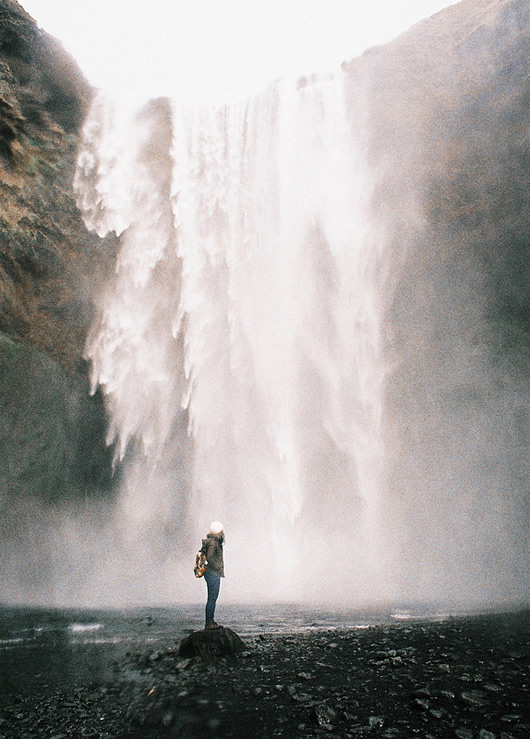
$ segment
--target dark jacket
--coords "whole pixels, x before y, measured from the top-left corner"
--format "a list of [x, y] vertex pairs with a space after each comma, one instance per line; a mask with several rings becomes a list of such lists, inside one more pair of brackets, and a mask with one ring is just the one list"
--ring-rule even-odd
[[224, 537], [212, 534], [208, 534], [206, 538], [202, 540], [202, 544], [201, 551], [205, 554], [208, 564], [206, 570], [206, 572], [216, 575], [220, 577], [224, 577], [224, 571], [223, 548]]

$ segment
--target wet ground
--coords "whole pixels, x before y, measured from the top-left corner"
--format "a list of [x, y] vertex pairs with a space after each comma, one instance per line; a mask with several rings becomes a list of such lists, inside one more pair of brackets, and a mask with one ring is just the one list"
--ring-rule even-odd
[[459, 737], [463, 739], [504, 739], [530, 737], [528, 651], [530, 618], [528, 612], [449, 617], [423, 614], [419, 619], [405, 613], [355, 615], [297, 610], [286, 606], [257, 611], [224, 608], [224, 623], [240, 633], [248, 649], [239, 657], [210, 663], [180, 658], [177, 645], [184, 634], [199, 627], [197, 609], [163, 609], [126, 613], [58, 611], [54, 613], [21, 609], [0, 610], [0, 737], [90, 737], [97, 739], [112, 737], [289, 737]]

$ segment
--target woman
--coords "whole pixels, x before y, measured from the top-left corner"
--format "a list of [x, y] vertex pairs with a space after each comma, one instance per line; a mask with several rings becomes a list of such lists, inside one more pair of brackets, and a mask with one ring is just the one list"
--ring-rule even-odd
[[201, 550], [205, 555], [208, 564], [204, 576], [207, 586], [207, 600], [205, 612], [205, 629], [211, 629], [218, 628], [218, 624], [214, 620], [214, 615], [216, 603], [220, 588], [220, 582], [224, 574], [223, 545], [225, 540], [223, 526], [219, 521], [213, 521], [206, 538], [202, 540], [202, 545]]

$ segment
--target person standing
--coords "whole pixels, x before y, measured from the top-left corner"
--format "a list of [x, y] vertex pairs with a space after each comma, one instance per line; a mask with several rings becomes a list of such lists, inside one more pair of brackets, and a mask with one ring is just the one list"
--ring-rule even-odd
[[208, 563], [204, 575], [207, 586], [207, 601], [205, 611], [205, 629], [211, 629], [218, 628], [218, 624], [214, 620], [214, 616], [216, 604], [219, 593], [221, 580], [224, 576], [224, 570], [223, 547], [225, 540], [223, 525], [218, 521], [213, 521], [206, 538], [202, 540], [202, 545], [201, 550], [204, 554]]

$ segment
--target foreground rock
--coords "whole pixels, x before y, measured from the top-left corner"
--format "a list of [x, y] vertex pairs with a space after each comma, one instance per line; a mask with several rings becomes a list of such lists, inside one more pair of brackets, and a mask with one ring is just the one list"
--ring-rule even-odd
[[204, 661], [212, 661], [220, 657], [234, 656], [245, 651], [246, 648], [244, 643], [236, 633], [230, 629], [225, 627], [217, 627], [219, 628], [209, 630], [197, 631], [184, 638], [181, 643], [179, 649], [179, 655], [186, 658], [195, 657], [199, 657]]

